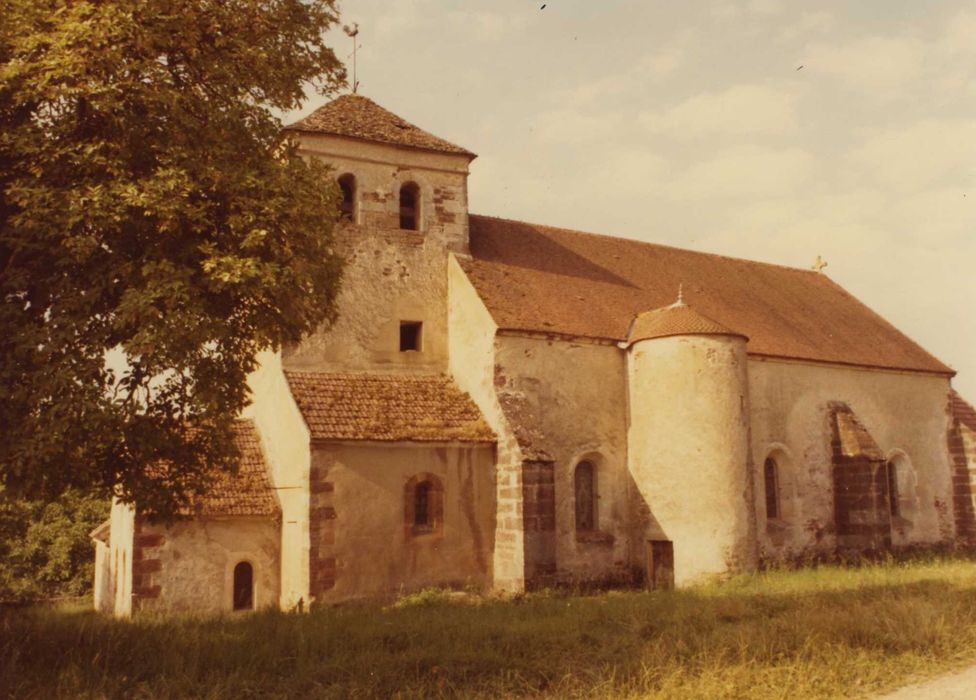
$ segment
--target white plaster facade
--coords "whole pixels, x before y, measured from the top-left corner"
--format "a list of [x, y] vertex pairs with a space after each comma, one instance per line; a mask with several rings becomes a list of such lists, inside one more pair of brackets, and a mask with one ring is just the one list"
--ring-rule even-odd
[[[133, 558], [154, 547], [152, 581], [160, 593], [144, 606], [217, 612], [230, 610], [233, 562], [248, 560], [255, 568], [255, 607], [276, 605], [285, 609], [440, 586], [512, 590], [564, 580], [640, 581], [644, 577], [650, 539], [672, 542], [677, 584], [755, 567], [760, 560], [830, 551], [837, 546], [830, 405], [842, 403], [853, 411], [894, 469], [898, 506], [889, 521], [892, 546], [951, 541], [955, 535], [952, 456], [946, 442], [953, 421], [948, 407], [951, 372], [897, 370], [753, 354], [742, 334], [676, 332], [633, 342], [503, 326], [463, 265], [472, 255], [467, 204], [467, 173], [473, 156], [327, 133], [298, 132], [303, 152], [356, 179], [352, 220], [338, 224], [336, 243], [347, 259], [336, 324], [279, 353], [265, 353], [250, 382], [253, 401], [246, 414], [256, 427], [281, 515], [276, 519], [192, 520], [166, 529], [140, 524], [131, 508], [115, 505], [108, 541], [98, 543], [97, 607], [126, 616], [133, 608]], [[494, 443], [397, 440], [363, 435], [356, 439], [316, 440], [285, 373], [295, 371], [357, 375], [446, 376], [472, 401], [495, 436]], [[409, 484], [427, 474], [444, 494], [436, 534], [410, 534]], [[584, 460], [594, 466], [594, 528], [580, 532], [575, 469]], [[398, 191], [407, 181], [420, 187], [418, 230], [400, 230]], [[404, 351], [398, 345], [401, 322], [422, 322], [420, 349]], [[766, 459], [776, 460], [776, 517], [768, 517]]]

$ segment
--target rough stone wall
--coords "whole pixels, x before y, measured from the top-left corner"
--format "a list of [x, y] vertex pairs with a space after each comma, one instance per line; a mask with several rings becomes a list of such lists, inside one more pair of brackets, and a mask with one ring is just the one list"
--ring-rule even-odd
[[[520, 465], [523, 497], [532, 494], [532, 481], [549, 477], [538, 465], [538, 460], [553, 463], [552, 477], [555, 573], [560, 579], [630, 579], [634, 562], [631, 543], [634, 526], [631, 493], [633, 486], [626, 463], [626, 367], [624, 353], [614, 345], [506, 333], [495, 336], [495, 389], [503, 405], [510, 405], [509, 420], [520, 423], [517, 430], [522, 436], [525, 465]], [[593, 532], [577, 532], [574, 476], [576, 465], [585, 459], [593, 463], [596, 471], [596, 526]], [[547, 513], [537, 521], [532, 520], [543, 506], [526, 499], [522, 505], [525, 531], [526, 572], [533, 573], [551, 569], [545, 537], [530, 528], [537, 523], [541, 529], [550, 523]], [[540, 484], [539, 495], [550, 493], [548, 484]], [[529, 555], [543, 557], [539, 562], [529, 561]]]
[[169, 526], [140, 523], [135, 542], [137, 555], [134, 570], [134, 596], [138, 609], [209, 613], [229, 612], [233, 610], [233, 570], [238, 563], [245, 561], [252, 564], [255, 608], [278, 607], [280, 598], [279, 584], [280, 572], [280, 524], [270, 519], [236, 517], [223, 519], [197, 519], [177, 522]]
[[947, 434], [948, 447], [953, 467], [953, 496], [957, 537], [966, 542], [976, 542], [976, 412], [956, 395], [950, 398], [950, 428]]
[[[312, 601], [320, 603], [412, 591], [431, 586], [473, 586], [484, 589], [491, 586], [495, 527], [494, 454], [491, 445], [428, 445], [417, 443], [325, 443], [313, 445], [312, 464], [313, 519]], [[433, 474], [443, 488], [441, 527], [429, 532], [415, 533], [405, 527], [405, 485], [418, 474]]]
[[545, 581], [557, 573], [556, 543], [555, 472], [555, 464], [551, 461], [523, 461], [522, 475], [523, 522], [525, 543], [525, 574], [527, 585]]
[[[314, 334], [296, 347], [286, 348], [283, 357], [286, 368], [308, 370], [392, 370], [408, 372], [445, 372], [447, 368], [447, 261], [449, 251], [466, 252], [468, 237], [466, 180], [468, 162], [467, 157], [394, 148], [334, 137], [303, 136], [303, 153], [331, 164], [337, 176], [346, 172], [356, 175], [358, 208], [354, 221], [338, 226], [337, 248], [347, 260], [339, 301], [339, 319], [334, 326]], [[399, 187], [406, 182], [416, 182], [421, 193], [421, 221], [419, 231], [399, 230]], [[399, 332], [401, 321], [422, 321], [421, 352], [399, 352]]]
[[643, 539], [673, 541], [675, 584], [686, 584], [706, 576], [754, 567], [755, 559], [755, 523], [750, 509], [753, 501], [748, 444], [749, 399], [745, 345], [741, 338], [728, 336], [677, 336], [641, 341], [630, 347], [630, 403], [629, 458], [630, 470], [651, 518]]
[[867, 551], [885, 549], [891, 546], [892, 513], [889, 498], [888, 469], [884, 454], [847, 404], [840, 402], [829, 402], [828, 417], [830, 423], [835, 523], [837, 542], [840, 548]]
[[134, 610], [150, 607], [159, 599], [162, 588], [162, 561], [160, 557], [160, 549], [166, 542], [166, 537], [159, 529], [147, 525], [143, 518], [136, 516], [132, 560], [132, 604]]
[[[752, 459], [755, 465], [755, 506], [759, 542], [764, 556], [774, 558], [799, 555], [811, 551], [828, 551], [837, 547], [830, 424], [828, 403], [835, 401], [847, 404], [877, 444], [885, 459], [897, 458], [903, 467], [899, 479], [903, 516], [893, 529], [894, 545], [947, 540], [953, 536], [951, 467], [946, 447], [948, 378], [935, 375], [834, 366], [750, 357], [749, 362]], [[789, 505], [789, 515], [774, 523], [766, 521], [762, 464], [773, 453], [780, 465], [780, 502]]]

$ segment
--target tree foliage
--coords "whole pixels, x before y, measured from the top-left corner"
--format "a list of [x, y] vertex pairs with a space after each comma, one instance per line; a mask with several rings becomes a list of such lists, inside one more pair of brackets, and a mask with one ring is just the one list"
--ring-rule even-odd
[[110, 503], [99, 494], [86, 494], [70, 488], [57, 499], [50, 502], [6, 499], [0, 491], [0, 574], [0, 601], [18, 601], [87, 594], [91, 589], [93, 580], [93, 547], [89, 533], [109, 515]]
[[[281, 136], [281, 124], [271, 111], [297, 108], [309, 83], [324, 94], [338, 89], [345, 72], [322, 36], [337, 20], [335, 0], [0, 0], [0, 365], [0, 482], [10, 495], [49, 499], [71, 487], [112, 489], [125, 500], [138, 499], [142, 511], [167, 515], [205, 484], [208, 468], [233, 465], [231, 425], [248, 400], [245, 380], [260, 350], [296, 341], [317, 326], [333, 320], [341, 263], [331, 244], [337, 193], [325, 166], [304, 160]], [[124, 369], [114, 369], [104, 361], [109, 351], [126, 358]]]

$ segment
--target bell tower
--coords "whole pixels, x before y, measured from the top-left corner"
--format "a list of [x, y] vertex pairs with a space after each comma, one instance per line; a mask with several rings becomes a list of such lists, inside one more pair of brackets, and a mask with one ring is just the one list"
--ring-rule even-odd
[[341, 220], [336, 229], [337, 247], [347, 261], [339, 299], [339, 319], [333, 327], [317, 333], [282, 354], [285, 367], [326, 371], [395, 371], [444, 373], [447, 369], [447, 259], [451, 255], [469, 255], [467, 176], [473, 153], [426, 132], [357, 93], [339, 97], [285, 129], [298, 142], [301, 154], [330, 164], [342, 193]]
[[421, 238], [430, 243], [438, 242], [449, 250], [463, 254], [468, 253], [467, 180], [469, 166], [475, 154], [422, 130], [360, 95], [346, 94], [332, 101], [298, 122], [286, 127], [286, 131], [298, 140], [302, 154], [321, 159], [334, 167], [336, 177], [351, 186], [351, 211], [346, 220], [355, 226], [389, 233], [409, 232], [406, 238]]

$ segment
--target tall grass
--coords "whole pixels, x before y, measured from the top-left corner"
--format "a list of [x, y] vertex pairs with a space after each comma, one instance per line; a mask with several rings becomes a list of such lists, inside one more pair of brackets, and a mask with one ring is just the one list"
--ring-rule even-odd
[[194, 618], [137, 616], [133, 621], [116, 621], [78, 610], [29, 609], [0, 612], [0, 695], [11, 697], [239, 698], [354, 697], [498, 697], [815, 698], [866, 695], [976, 658], [976, 562], [945, 558], [907, 563], [888, 562], [857, 568], [822, 567], [810, 570], [771, 571], [675, 592], [611, 592], [583, 597], [548, 591], [505, 600], [425, 591], [389, 604], [349, 605], [318, 610], [307, 615], [266, 612], [243, 617]]

